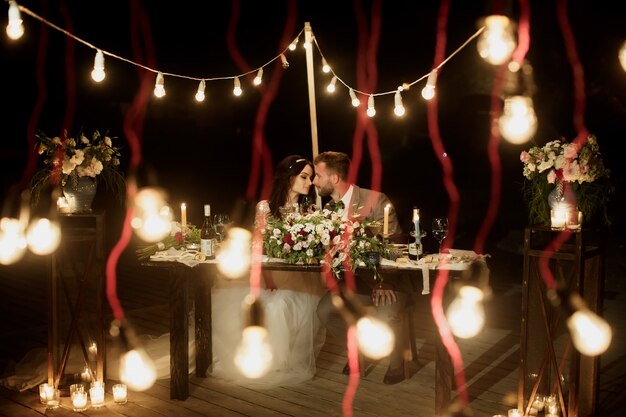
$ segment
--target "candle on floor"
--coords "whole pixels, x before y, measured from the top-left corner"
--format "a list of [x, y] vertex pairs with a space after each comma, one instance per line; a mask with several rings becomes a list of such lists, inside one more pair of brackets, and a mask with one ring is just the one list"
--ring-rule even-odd
[[521, 412], [517, 409], [509, 409], [508, 412], [508, 417], [520, 417], [522, 416]]
[[45, 390], [45, 400], [46, 408], [49, 409], [53, 409], [59, 407], [60, 401], [60, 390], [58, 389], [54, 389], [54, 387], [51, 387], [53, 388], [49, 390]]
[[388, 226], [389, 220], [389, 214], [390, 206], [389, 204], [384, 207], [384, 214], [383, 231], [383, 235], [385, 236], [389, 234], [389, 229], [388, 231], [389, 224]]
[[91, 387], [89, 391], [91, 400], [92, 406], [96, 408], [104, 405], [104, 386], [105, 386], [103, 381], [96, 381], [91, 384]]
[[47, 400], [47, 398], [52, 397], [52, 392], [55, 388], [53, 386], [47, 383], [39, 384], [40, 401], [42, 404], [46, 404]]
[[71, 393], [71, 397], [73, 409], [75, 411], [83, 411], [87, 409], [87, 403], [88, 399], [87, 394], [84, 390], [77, 390]]
[[117, 384], [113, 385], [112, 390], [113, 395], [114, 399], [114, 402], [120, 404], [125, 404], [127, 401], [127, 388], [125, 384]]

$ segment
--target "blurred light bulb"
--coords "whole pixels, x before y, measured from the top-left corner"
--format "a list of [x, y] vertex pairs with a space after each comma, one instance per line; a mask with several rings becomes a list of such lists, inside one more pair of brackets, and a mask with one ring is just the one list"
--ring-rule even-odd
[[537, 118], [535, 114], [532, 99], [525, 96], [514, 96], [506, 98], [504, 106], [504, 110], [498, 121], [500, 132], [503, 138], [509, 142], [515, 144], [521, 144], [530, 140], [536, 132], [537, 128]]
[[0, 264], [7, 265], [14, 263], [21, 259], [25, 252], [27, 247], [27, 243], [22, 222], [15, 218], [4, 217], [0, 221]]
[[283, 54], [281, 54], [280, 57], [282, 65], [283, 68], [285, 69], [289, 68], [289, 62], [287, 60], [286, 56]]
[[58, 222], [53, 222], [46, 218], [41, 218], [32, 220], [27, 232], [27, 240], [30, 250], [37, 255], [47, 255], [55, 251], [59, 245], [61, 237], [61, 230]]
[[403, 105], [402, 99], [400, 91], [395, 92], [394, 101], [394, 113], [396, 116], [401, 117], [405, 114], [405, 109]]
[[264, 327], [258, 326], [248, 326], [243, 330], [241, 342], [237, 349], [234, 360], [235, 364], [242, 374], [247, 377], [253, 379], [259, 378], [267, 372], [272, 362], [272, 353], [271, 348], [267, 340], [267, 331]]
[[334, 93], [336, 90], [336, 85], [337, 77], [335, 76], [334, 75], [330, 82], [327, 86], [326, 88], [327, 92], [332, 93]]
[[460, 288], [458, 295], [450, 304], [446, 312], [447, 319], [451, 330], [454, 335], [461, 338], [471, 338], [478, 334], [483, 327], [485, 319], [484, 309], [482, 303], [484, 296], [482, 290], [473, 286], [464, 286]]
[[105, 78], [104, 63], [104, 56], [102, 51], [98, 49], [94, 61], [94, 67], [91, 73], [92, 79], [97, 82], [101, 82]]
[[619, 51], [619, 60], [622, 67], [625, 72], [626, 70], [626, 40], [622, 45]]
[[516, 44], [513, 33], [512, 23], [508, 17], [501, 15], [492, 15], [485, 18], [485, 28], [478, 38], [477, 45], [479, 55], [489, 63], [495, 65], [499, 65], [509, 60], [515, 48]]
[[376, 112], [374, 103], [374, 99], [373, 95], [370, 94], [370, 95], [368, 99], [368, 107], [366, 113], [369, 117], [371, 117], [375, 116]]
[[19, 39], [24, 33], [24, 29], [18, 4], [13, 0], [9, 0], [8, 19], [8, 23], [6, 28], [6, 32], [9, 38], [15, 40]]
[[389, 325], [378, 318], [366, 315], [357, 320], [356, 325], [358, 346], [360, 351], [366, 356], [372, 359], [380, 359], [389, 355], [393, 349], [395, 342], [395, 336]]
[[126, 384], [130, 390], [143, 391], [151, 387], [157, 379], [157, 371], [154, 363], [143, 348], [136, 348], [127, 352], [121, 356], [119, 374], [120, 380]]
[[573, 313], [567, 320], [567, 326], [571, 334], [573, 343], [577, 350], [581, 353], [588, 356], [596, 356], [605, 352], [608, 348], [612, 339], [612, 331], [609, 325], [604, 319], [585, 307]]
[[264, 68], [260, 68], [257, 73], [253, 81], [253, 84], [256, 86], [260, 85], [262, 83], [263, 69]]
[[426, 100], [430, 100], [434, 97], [435, 93], [436, 84], [437, 78], [437, 73], [438, 75], [436, 68], [430, 72], [428, 77], [426, 86], [422, 89], [421, 93], [422, 97]]
[[298, 38], [297, 38], [292, 41], [292, 42], [288, 47], [288, 48], [290, 51], [294, 51], [296, 49], [298, 41]]
[[201, 102], [205, 100], [205, 89], [206, 85], [205, 80], [201, 80], [199, 84], [197, 92], [195, 96], [195, 99], [199, 102]]
[[135, 210], [134, 217], [131, 221], [131, 225], [135, 230], [138, 236], [142, 239], [148, 242], [157, 242], [161, 240], [169, 234], [171, 230], [171, 224], [173, 217], [173, 213], [166, 201], [166, 193], [158, 188], [146, 187], [138, 192], [134, 200]]
[[242, 92], [241, 84], [239, 78], [237, 77], [234, 78], [234, 83], [233, 94], [236, 96], [241, 96]]
[[242, 276], [249, 270], [251, 261], [251, 240], [252, 236], [249, 230], [238, 227], [233, 227], [228, 230], [227, 238], [222, 244], [216, 256], [218, 264], [218, 268], [227, 278], [238, 278]]
[[329, 73], [331, 70], [331, 68], [325, 58], [322, 58], [322, 71], [325, 73]]
[[165, 95], [164, 80], [163, 74], [159, 71], [156, 78], [156, 81], [154, 91], [154, 95], [159, 98], [163, 97]]
[[351, 103], [353, 107], [357, 107], [360, 105], [360, 101], [351, 87], [349, 90], [349, 94], [351, 98]]

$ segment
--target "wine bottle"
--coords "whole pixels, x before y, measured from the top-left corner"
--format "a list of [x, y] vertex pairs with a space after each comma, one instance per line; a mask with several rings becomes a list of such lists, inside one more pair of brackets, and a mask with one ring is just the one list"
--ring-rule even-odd
[[209, 204], [204, 204], [204, 220], [200, 232], [200, 247], [201, 253], [205, 255], [206, 259], [215, 259], [216, 240], [217, 241], [215, 229], [212, 222], [211, 217], [211, 212]]
[[413, 211], [412, 221], [409, 228], [408, 247], [408, 253], [409, 259], [414, 260], [418, 260], [421, 256], [423, 252], [423, 247], [421, 241], [421, 233], [419, 225], [419, 209], [414, 206]]

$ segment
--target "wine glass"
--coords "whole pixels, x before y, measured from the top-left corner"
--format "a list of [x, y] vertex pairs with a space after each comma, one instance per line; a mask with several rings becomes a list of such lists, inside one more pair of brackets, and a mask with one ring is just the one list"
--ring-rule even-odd
[[435, 217], [432, 222], [432, 231], [433, 235], [439, 244], [439, 253], [441, 253], [441, 246], [443, 241], [447, 235], [448, 231], [448, 219], [445, 217]]
[[216, 214], [214, 217], [214, 227], [218, 242], [222, 242], [225, 237], [227, 225], [229, 224], [230, 220], [228, 214]]

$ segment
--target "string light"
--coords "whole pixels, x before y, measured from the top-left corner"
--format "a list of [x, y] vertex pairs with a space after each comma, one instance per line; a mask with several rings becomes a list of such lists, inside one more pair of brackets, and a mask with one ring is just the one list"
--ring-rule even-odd
[[105, 77], [104, 64], [104, 56], [102, 50], [98, 49], [95, 56], [94, 61], [94, 67], [91, 73], [91, 76], [94, 81], [99, 82], [103, 81]]
[[335, 76], [334, 75], [330, 82], [327, 86], [326, 89], [328, 93], [333, 93], [336, 91], [336, 87], [337, 77]]
[[287, 60], [286, 56], [284, 54], [280, 54], [280, 57], [283, 69], [285, 69], [289, 68], [289, 62]]
[[164, 81], [164, 77], [162, 73], [158, 72], [157, 74], [155, 86], [154, 91], [154, 95], [159, 98], [163, 97], [166, 93], [165, 94]]
[[322, 69], [323, 73], [329, 73], [331, 70], [331, 68], [328, 63], [326, 59], [323, 56], [322, 61]]
[[504, 110], [498, 121], [500, 132], [503, 138], [513, 144], [521, 144], [530, 140], [536, 132], [537, 128], [537, 118], [534, 110], [532, 98], [524, 96], [513, 96], [505, 99]]
[[474, 286], [466, 285], [460, 288], [457, 296], [450, 304], [446, 313], [447, 319], [452, 333], [458, 337], [463, 338], [471, 338], [478, 334], [484, 325], [485, 319], [485, 314], [482, 302], [484, 296], [482, 290]]
[[16, 218], [3, 217], [0, 221], [0, 264], [7, 265], [13, 264], [23, 257], [27, 248], [27, 241], [25, 235], [24, 226], [22, 222]]
[[433, 69], [429, 74], [426, 86], [422, 89], [421, 93], [422, 97], [426, 100], [430, 100], [434, 97], [435, 93], [435, 89], [437, 78], [438, 73], [437, 69]]
[[201, 102], [205, 100], [205, 89], [206, 85], [205, 80], [201, 80], [199, 84], [198, 89], [196, 93], [195, 98], [198, 102]]
[[401, 94], [401, 88], [399, 88], [394, 97], [394, 114], [399, 117], [403, 117], [405, 113], [405, 109], [403, 105]]
[[553, 292], [549, 292], [548, 296], [554, 305], [559, 305], [563, 299], [565, 302], [562, 306], [568, 315], [566, 323], [572, 337], [572, 342], [575, 348], [584, 355], [591, 356], [597, 356], [605, 352], [611, 344], [612, 336], [612, 330], [608, 323], [601, 317], [589, 309], [583, 298], [577, 293], [565, 294], [562, 290], [557, 292], [556, 297]]
[[491, 64], [496, 65], [502, 64], [509, 60], [515, 48], [516, 44], [514, 39], [512, 23], [508, 17], [501, 15], [492, 15], [484, 18], [485, 29], [480, 36], [477, 42], [477, 48], [481, 57]]
[[351, 98], [351, 103], [353, 107], [357, 107], [360, 105], [360, 101], [351, 87], [349, 90], [349, 94]]
[[263, 68], [260, 68], [257, 73], [253, 81], [253, 84], [256, 86], [260, 85], [262, 82], [263, 72]]
[[61, 231], [59, 223], [46, 218], [40, 218], [32, 220], [27, 231], [26, 236], [29, 249], [35, 254], [40, 255], [47, 255], [53, 253], [59, 245], [61, 238]]
[[267, 340], [267, 330], [264, 324], [264, 314], [261, 302], [249, 293], [244, 300], [244, 304], [245, 326], [242, 332], [242, 338], [240, 344], [237, 348], [234, 359], [235, 365], [244, 376], [253, 379], [259, 378], [265, 374], [269, 369], [272, 363], [273, 356], [271, 348]]
[[249, 270], [251, 262], [251, 254], [250, 249], [252, 236], [249, 230], [239, 227], [232, 227], [228, 231], [226, 240], [222, 243], [216, 257], [218, 264], [218, 269], [228, 278], [240, 278]]
[[131, 225], [141, 239], [148, 242], [159, 242], [171, 233], [171, 224], [173, 217], [173, 211], [167, 203], [167, 193], [162, 189], [154, 187], [146, 187], [138, 191], [134, 199], [134, 216], [131, 221]]
[[626, 70], [626, 40], [622, 45], [619, 52], [619, 60], [621, 65], [625, 72]]
[[233, 94], [238, 97], [242, 95], [242, 91], [241, 84], [238, 76], [234, 78], [234, 83]]
[[111, 325], [110, 334], [114, 337], [119, 337], [124, 353], [120, 356], [119, 367], [119, 374], [120, 380], [127, 385], [129, 389], [136, 391], [144, 391], [151, 387], [155, 382], [157, 378], [157, 372], [154, 362], [147, 353], [134, 331], [127, 321], [122, 322], [118, 320], [114, 320]]
[[6, 32], [9, 38], [15, 40], [19, 39], [24, 33], [23, 21], [22, 21], [20, 12], [19, 7], [14, 0], [9, 0], [8, 19], [8, 23], [6, 28]]
[[374, 102], [374, 96], [371, 94], [370, 93], [368, 100], [368, 107], [366, 112], [367, 116], [372, 117], [374, 117], [376, 113]]
[[299, 38], [295, 38], [289, 45], [288, 48], [290, 51], [294, 51], [296, 49]]

